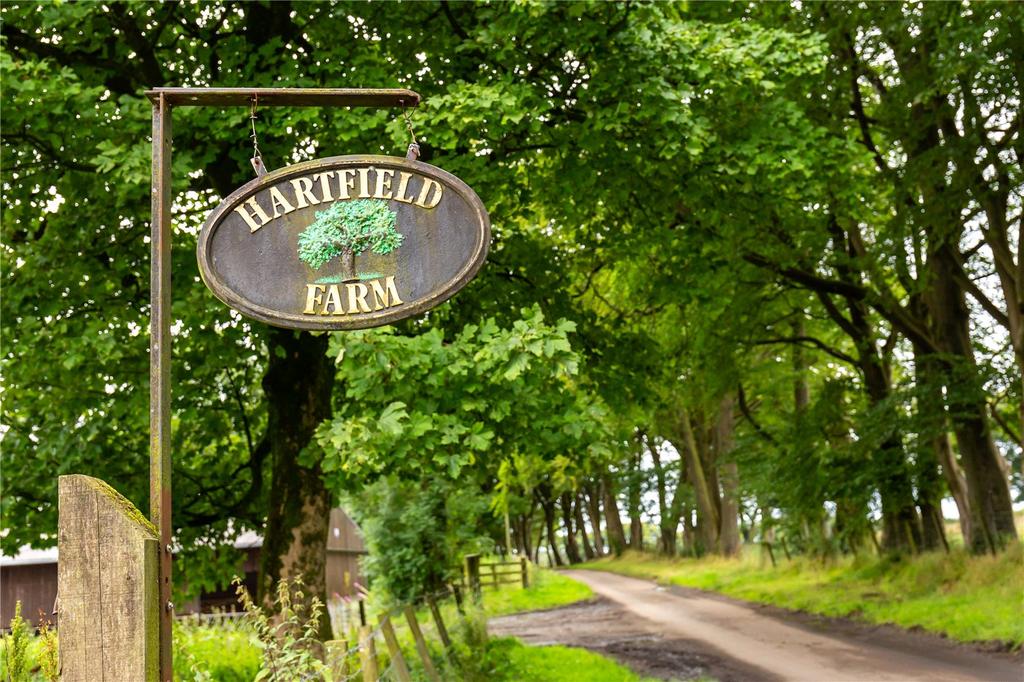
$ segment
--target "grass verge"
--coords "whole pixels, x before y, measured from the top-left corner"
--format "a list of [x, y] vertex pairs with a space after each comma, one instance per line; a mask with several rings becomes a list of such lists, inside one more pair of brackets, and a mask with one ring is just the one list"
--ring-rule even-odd
[[627, 668], [607, 658], [582, 649], [560, 646], [548, 646], [538, 647], [526, 646], [514, 638], [495, 638], [487, 644], [487, 657], [494, 662], [493, 672], [498, 676], [490, 678], [496, 680], [523, 682], [647, 682], [651, 678], [642, 678]]
[[490, 617], [524, 611], [548, 609], [584, 600], [593, 596], [592, 590], [587, 586], [568, 577], [552, 571], [540, 569], [534, 569], [530, 578], [531, 582], [530, 586], [524, 589], [517, 585], [503, 585], [496, 589], [488, 589], [483, 592], [483, 602], [486, 615]]
[[713, 591], [741, 599], [830, 616], [843, 616], [874, 623], [889, 623], [905, 627], [919, 627], [964, 642], [1001, 642], [1015, 649], [1024, 645], [1024, 547], [1019, 542], [998, 556], [972, 556], [961, 550], [946, 553], [931, 553], [904, 559], [853, 557], [826, 562], [802, 558], [783, 560], [774, 569], [757, 549], [747, 548], [741, 558], [668, 559], [637, 553], [590, 562], [579, 566]]

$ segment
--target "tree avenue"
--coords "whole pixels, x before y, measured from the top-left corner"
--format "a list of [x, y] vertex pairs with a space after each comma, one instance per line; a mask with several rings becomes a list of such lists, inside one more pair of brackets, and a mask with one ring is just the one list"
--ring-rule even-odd
[[[848, 552], [905, 555], [964, 546], [977, 553], [998, 553], [1017, 540], [1013, 507], [1022, 496], [1021, 175], [1022, 7], [1013, 3], [822, 5], [688, 3], [386, 4], [3, 4], [2, 85], [13, 101], [3, 120], [3, 360], [3, 551], [55, 543], [57, 473], [98, 475], [137, 503], [146, 499], [149, 149], [149, 86], [409, 86], [425, 97], [413, 118], [425, 161], [467, 180], [491, 214], [495, 239], [480, 275], [447, 304], [386, 330], [331, 334], [287, 331], [252, 322], [223, 306], [199, 281], [194, 238], [210, 209], [251, 177], [245, 111], [183, 108], [175, 112], [173, 294], [174, 530], [182, 549], [174, 570], [181, 590], [213, 589], [241, 559], [221, 547], [244, 529], [262, 532], [261, 591], [299, 573], [322, 593], [328, 511], [344, 501], [368, 536], [370, 572], [395, 596], [412, 596], [453, 576], [464, 553], [500, 548], [564, 564], [634, 547], [676, 555], [730, 554], [755, 541], [822, 558]], [[439, 212], [442, 185], [409, 173], [372, 171], [370, 165], [275, 185], [237, 208], [245, 236], [300, 208], [318, 212], [297, 247], [311, 272], [348, 260], [340, 280], [303, 283], [309, 315], [347, 315], [401, 302], [389, 279], [358, 271], [359, 255], [397, 249], [393, 209]], [[259, 142], [269, 166], [347, 153], [402, 154], [407, 133], [395, 112], [280, 109], [258, 113]]]

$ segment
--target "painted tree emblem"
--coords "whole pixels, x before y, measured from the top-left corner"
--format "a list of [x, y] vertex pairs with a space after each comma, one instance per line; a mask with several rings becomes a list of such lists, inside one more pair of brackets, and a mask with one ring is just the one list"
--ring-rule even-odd
[[390, 209], [386, 201], [377, 199], [361, 199], [349, 201], [338, 201], [325, 210], [316, 212], [315, 219], [298, 237], [298, 254], [301, 260], [317, 271], [335, 257], [341, 256], [342, 276], [345, 281], [358, 279], [354, 263], [354, 257], [368, 251], [381, 255], [389, 254], [400, 246], [405, 237], [396, 230], [396, 212]]

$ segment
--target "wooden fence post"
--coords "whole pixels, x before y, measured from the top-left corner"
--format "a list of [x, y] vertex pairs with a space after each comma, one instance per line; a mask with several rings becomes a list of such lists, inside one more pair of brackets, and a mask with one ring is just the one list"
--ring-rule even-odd
[[416, 648], [423, 664], [426, 675], [429, 679], [435, 682], [441, 682], [440, 678], [434, 665], [418, 622], [416, 618], [414, 606], [408, 605], [404, 609], [404, 613], [415, 642]]
[[529, 587], [529, 583], [528, 564], [527, 560], [525, 556], [520, 556], [520, 566], [522, 587], [525, 588]]
[[154, 681], [159, 679], [159, 627], [160, 615], [158, 566], [159, 538], [156, 528], [130, 502], [101, 480], [82, 475], [59, 476], [58, 563], [58, 627], [60, 635], [59, 656], [62, 682], [92, 682], [96, 680], [127, 680]]
[[347, 677], [349, 673], [348, 664], [348, 642], [343, 639], [324, 641], [327, 663], [332, 675], [336, 679], [343, 679]]
[[467, 581], [471, 592], [477, 601], [482, 598], [480, 580], [480, 555], [476, 554], [472, 554], [465, 557], [465, 562]]
[[452, 584], [452, 590], [453, 594], [456, 604], [457, 610], [459, 614], [464, 616], [465, 612], [461, 590], [461, 589], [458, 585]]
[[378, 682], [378, 667], [375, 647], [371, 629], [369, 626], [364, 625], [359, 627], [359, 651], [362, 675], [364, 682]]
[[451, 641], [441, 614], [439, 609], [433, 597], [428, 597], [427, 601], [441, 640], [445, 648], [448, 649], [451, 647]]
[[394, 630], [389, 617], [386, 615], [380, 619], [380, 627], [389, 651], [391, 659], [391, 666], [394, 667], [397, 679], [401, 682], [412, 682], [411, 674], [406, 664]]

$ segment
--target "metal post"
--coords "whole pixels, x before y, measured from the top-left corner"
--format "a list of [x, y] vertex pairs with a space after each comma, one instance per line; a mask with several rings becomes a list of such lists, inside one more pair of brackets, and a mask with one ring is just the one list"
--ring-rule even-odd
[[173, 677], [171, 644], [173, 607], [171, 600], [171, 464], [170, 387], [171, 245], [171, 170], [172, 120], [171, 107], [165, 95], [161, 93], [153, 103], [152, 152], [151, 295], [150, 344], [150, 518], [159, 531], [159, 659], [160, 681], [171, 682]]

